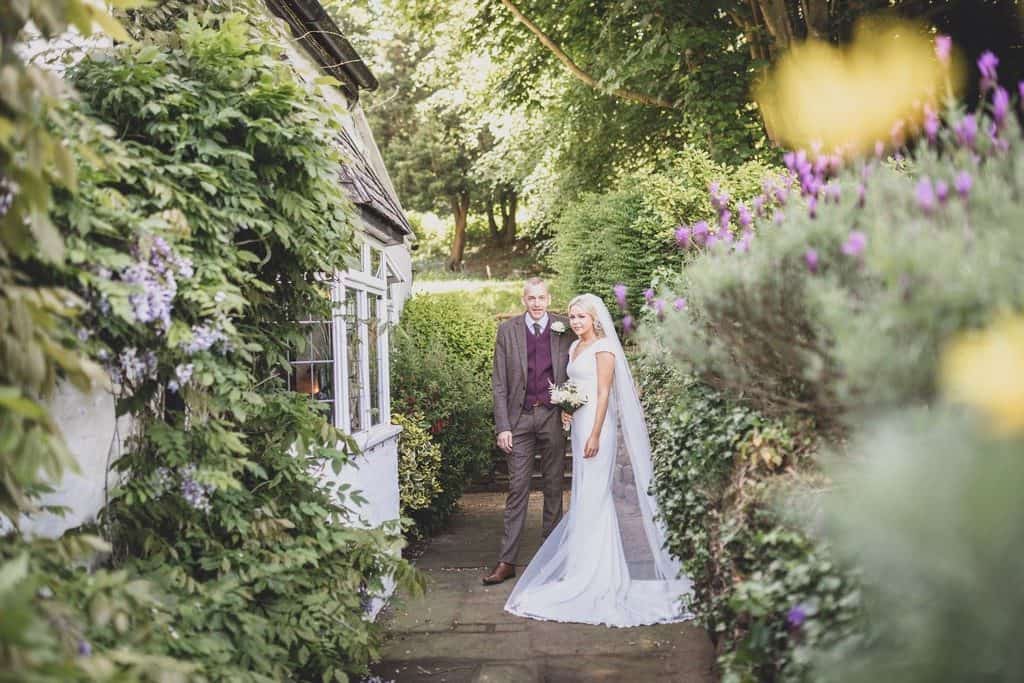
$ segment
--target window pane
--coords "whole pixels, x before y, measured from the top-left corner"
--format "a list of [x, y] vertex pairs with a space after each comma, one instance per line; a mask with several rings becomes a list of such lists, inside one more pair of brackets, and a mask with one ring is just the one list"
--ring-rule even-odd
[[333, 422], [335, 393], [334, 380], [333, 334], [332, 323], [318, 321], [300, 323], [301, 328], [305, 333], [305, 349], [296, 350], [291, 366], [289, 385], [292, 390], [306, 395], [324, 405]]
[[375, 277], [381, 277], [382, 257], [382, 251], [378, 249], [371, 247], [370, 269], [369, 273]]
[[380, 388], [378, 341], [379, 322], [378, 315], [378, 304], [381, 300], [381, 296], [369, 295], [368, 337], [369, 375], [369, 388], [371, 419], [371, 425], [377, 425], [381, 423]]
[[350, 419], [350, 432], [355, 433], [363, 429], [361, 414], [360, 345], [358, 330], [358, 292], [348, 287], [345, 296], [345, 322], [347, 349], [346, 369], [348, 384], [348, 411]]

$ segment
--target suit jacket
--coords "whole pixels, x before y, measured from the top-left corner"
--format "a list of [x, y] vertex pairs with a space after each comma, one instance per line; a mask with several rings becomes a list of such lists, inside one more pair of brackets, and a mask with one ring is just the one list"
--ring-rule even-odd
[[[522, 412], [526, 396], [527, 376], [527, 358], [526, 341], [527, 329], [523, 313], [504, 321], [499, 327], [496, 340], [492, 378], [495, 426], [496, 433], [512, 430]], [[565, 332], [560, 334], [552, 331], [550, 336], [554, 377], [556, 385], [567, 381], [566, 370], [569, 348], [576, 337], [569, 327], [566, 317], [549, 313], [549, 326], [560, 321], [565, 327]]]

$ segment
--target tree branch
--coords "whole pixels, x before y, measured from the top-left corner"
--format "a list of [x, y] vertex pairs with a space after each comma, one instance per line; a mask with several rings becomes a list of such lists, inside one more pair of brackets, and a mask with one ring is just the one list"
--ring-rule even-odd
[[[551, 51], [570, 73], [579, 80], [595, 89], [604, 91], [597, 79], [584, 71], [549, 37], [542, 30], [520, 11], [516, 5], [510, 0], [500, 0], [517, 20], [529, 29], [547, 49]], [[679, 107], [666, 100], [656, 97], [621, 88], [617, 88], [609, 93], [622, 99], [662, 108], [675, 109]]]

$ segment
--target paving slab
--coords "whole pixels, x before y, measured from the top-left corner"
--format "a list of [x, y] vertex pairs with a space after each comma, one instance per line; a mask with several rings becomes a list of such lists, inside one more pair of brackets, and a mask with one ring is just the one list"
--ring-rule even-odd
[[[581, 683], [593, 681], [708, 683], [715, 681], [713, 648], [706, 631], [689, 623], [621, 629], [579, 624], [564, 624], [526, 619], [505, 613], [502, 608], [515, 582], [486, 587], [479, 580], [492, 566], [501, 540], [504, 497], [503, 493], [467, 493], [447, 530], [430, 540], [416, 564], [428, 581], [427, 594], [416, 599], [399, 596], [381, 616], [390, 632], [379, 662], [371, 669], [383, 681], [401, 683]], [[540, 545], [541, 493], [531, 493], [519, 572]]]

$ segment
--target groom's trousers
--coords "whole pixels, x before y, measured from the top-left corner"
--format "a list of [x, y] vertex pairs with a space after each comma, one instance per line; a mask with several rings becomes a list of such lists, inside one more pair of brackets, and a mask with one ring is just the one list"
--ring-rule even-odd
[[513, 440], [512, 453], [508, 455], [509, 475], [509, 490], [504, 511], [504, 533], [499, 561], [515, 564], [526, 519], [535, 454], [541, 454], [544, 499], [542, 533], [545, 539], [561, 519], [563, 510], [562, 494], [564, 469], [565, 439], [559, 409], [549, 406], [539, 405], [522, 413], [512, 430]]

